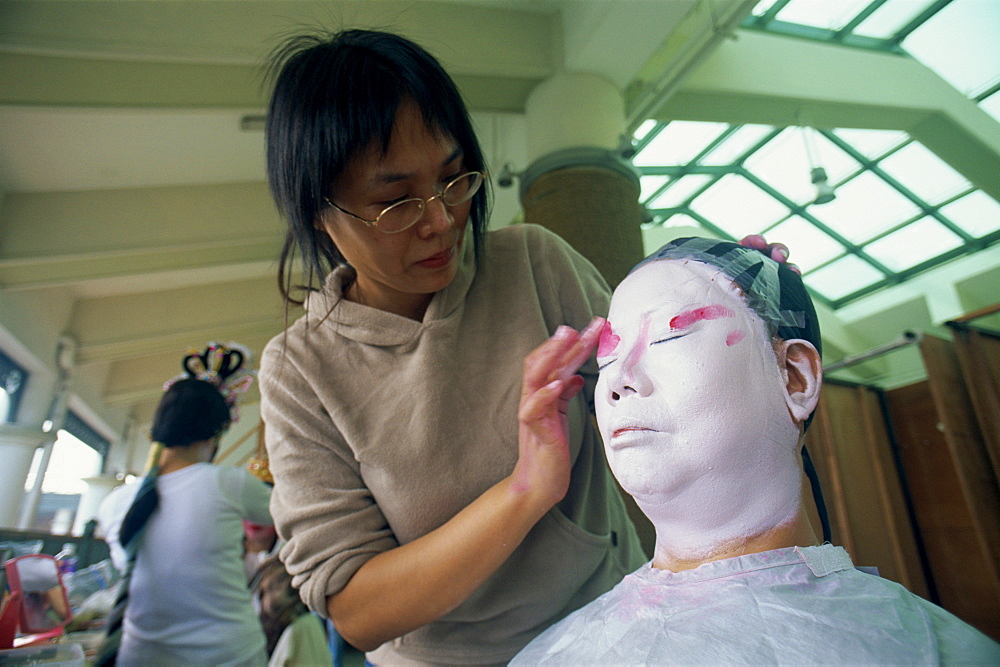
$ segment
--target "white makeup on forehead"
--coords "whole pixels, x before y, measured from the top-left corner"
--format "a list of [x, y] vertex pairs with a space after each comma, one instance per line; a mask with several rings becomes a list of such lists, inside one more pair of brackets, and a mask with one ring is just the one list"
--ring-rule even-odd
[[798, 427], [792, 421], [783, 398], [784, 382], [762, 320], [744, 304], [738, 287], [719, 269], [690, 260], [661, 260], [644, 265], [625, 279], [615, 292], [597, 356], [602, 369], [597, 386], [596, 412], [613, 472], [651, 520], [657, 530], [657, 551], [665, 549], [686, 559], [703, 558], [730, 543], [758, 535], [792, 518], [797, 508], [800, 475], [797, 456]]

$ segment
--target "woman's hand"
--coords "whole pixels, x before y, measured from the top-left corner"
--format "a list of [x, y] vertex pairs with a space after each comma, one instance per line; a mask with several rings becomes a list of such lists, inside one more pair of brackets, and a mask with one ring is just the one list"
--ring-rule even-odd
[[524, 365], [519, 413], [519, 459], [512, 476], [512, 488], [515, 492], [528, 494], [538, 499], [545, 511], [564, 497], [568, 489], [570, 470], [567, 411], [569, 402], [583, 387], [584, 379], [575, 373], [595, 349], [604, 320], [597, 317], [580, 333], [567, 326], [560, 326], [551, 337], [527, 356]]
[[790, 254], [789, 248], [781, 243], [768, 243], [766, 239], [762, 235], [757, 234], [753, 235], [748, 235], [739, 241], [740, 245], [758, 250], [778, 263], [785, 264], [793, 271], [801, 275], [801, 270], [794, 264], [787, 261]]

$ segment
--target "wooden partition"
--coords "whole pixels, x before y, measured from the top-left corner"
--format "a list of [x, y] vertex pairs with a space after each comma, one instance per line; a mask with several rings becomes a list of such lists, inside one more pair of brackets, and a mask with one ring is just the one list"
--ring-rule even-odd
[[962, 322], [950, 322], [956, 353], [970, 401], [993, 473], [994, 480], [1000, 479], [1000, 335], [989, 331], [979, 330]]
[[881, 575], [900, 583], [916, 594], [931, 599], [929, 587], [896, 463], [879, 391], [868, 387], [828, 381], [824, 385], [820, 404], [806, 441], [821, 481], [831, 525], [834, 543], [846, 548], [857, 566], [876, 566]]
[[1000, 488], [997, 471], [1000, 458], [1000, 336], [959, 324], [952, 341], [926, 335], [918, 342], [928, 380], [887, 391], [827, 379], [813, 426], [806, 438], [822, 483], [835, 543], [845, 546], [857, 565], [875, 565], [883, 576], [940, 605], [1000, 641]]
[[[940, 604], [973, 625], [1000, 640], [1000, 490], [959, 357], [956, 343], [926, 335], [919, 346], [928, 376], [928, 381], [889, 392], [890, 417], [897, 431], [902, 464], [911, 494], [917, 522]], [[988, 365], [981, 362], [975, 365], [979, 371], [988, 372]]]

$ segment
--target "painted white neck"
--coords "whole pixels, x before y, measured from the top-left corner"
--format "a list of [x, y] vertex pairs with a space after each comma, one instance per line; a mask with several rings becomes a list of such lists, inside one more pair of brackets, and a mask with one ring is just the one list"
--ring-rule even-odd
[[738, 487], [734, 487], [733, 480], [713, 479], [713, 471], [709, 471], [696, 483], [667, 499], [636, 498], [637, 503], [654, 525], [656, 532], [656, 544], [653, 562], [655, 567], [674, 570], [690, 569], [706, 562], [787, 545], [775, 543], [769, 536], [800, 516], [802, 474], [798, 456], [791, 452], [779, 457], [772, 452], [753, 461], [747, 461]]

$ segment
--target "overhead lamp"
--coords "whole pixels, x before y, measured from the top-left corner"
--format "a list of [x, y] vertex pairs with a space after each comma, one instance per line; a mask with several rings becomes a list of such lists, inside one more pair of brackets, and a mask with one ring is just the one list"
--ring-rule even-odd
[[249, 114], [241, 116], [239, 124], [239, 130], [246, 132], [259, 132], [265, 130], [266, 116], [262, 114]]
[[516, 171], [511, 163], [505, 163], [502, 167], [497, 177], [497, 184], [503, 188], [508, 188], [512, 187], [515, 179], [520, 177], [520, 173]]
[[810, 170], [810, 181], [816, 189], [816, 195], [811, 204], [816, 205], [822, 205], [833, 201], [836, 197], [835, 191], [828, 181], [828, 176], [824, 168], [818, 162], [813, 144], [813, 135], [814, 129], [810, 127], [802, 127], [802, 134]]
[[815, 167], [811, 169], [811, 182], [816, 188], [816, 196], [812, 204], [819, 205], [828, 203], [834, 200], [836, 196], [833, 187], [829, 184], [826, 172], [823, 167]]

